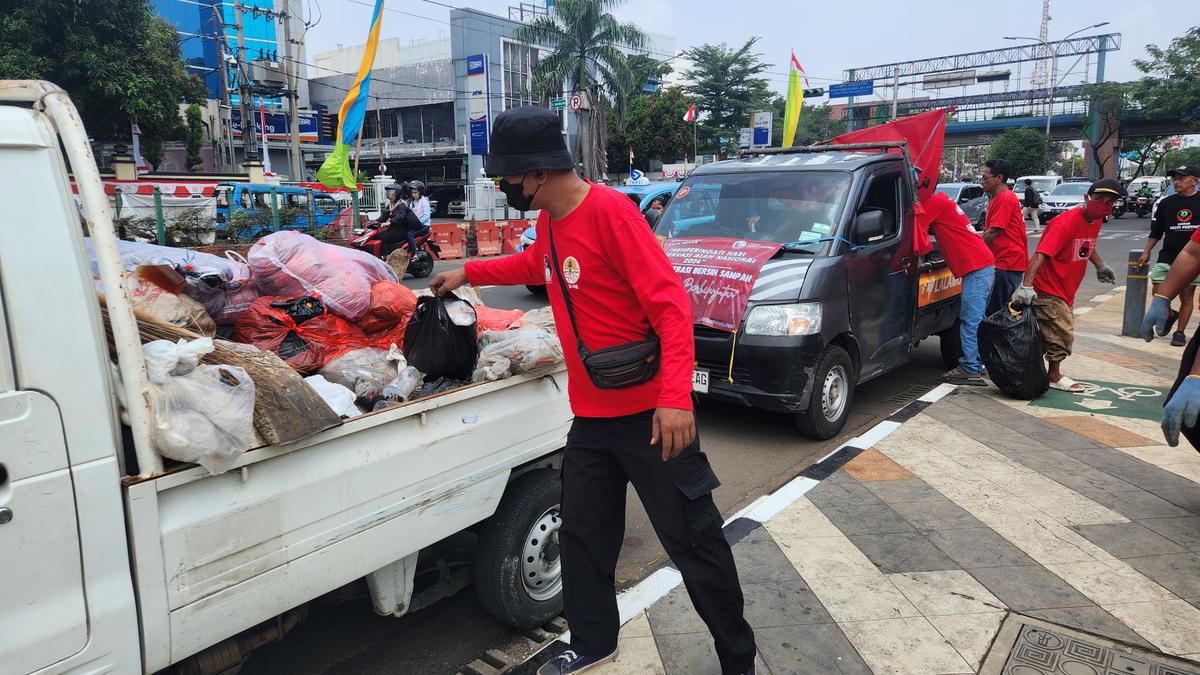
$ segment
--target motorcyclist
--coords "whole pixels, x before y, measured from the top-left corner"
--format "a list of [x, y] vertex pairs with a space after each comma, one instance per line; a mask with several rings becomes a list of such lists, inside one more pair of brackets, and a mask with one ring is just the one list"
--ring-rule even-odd
[[386, 186], [385, 190], [388, 200], [377, 220], [380, 224], [380, 233], [378, 237], [382, 244], [382, 253], [384, 257], [400, 247], [407, 240], [410, 245], [409, 252], [410, 256], [415, 252], [416, 246], [414, 232], [420, 232], [424, 227], [418, 217], [403, 198], [405, 191], [404, 187], [395, 183]]
[[1148, 183], [1143, 183], [1140, 187], [1137, 192], [1137, 197], [1151, 198], [1153, 196], [1153, 192]]
[[410, 252], [416, 250], [416, 237], [426, 234], [430, 231], [431, 211], [430, 201], [425, 194], [426, 187], [422, 181], [414, 180], [408, 183], [410, 200], [409, 204], [414, 213], [420, 221], [421, 227], [415, 230], [411, 229], [406, 233], [410, 246]]

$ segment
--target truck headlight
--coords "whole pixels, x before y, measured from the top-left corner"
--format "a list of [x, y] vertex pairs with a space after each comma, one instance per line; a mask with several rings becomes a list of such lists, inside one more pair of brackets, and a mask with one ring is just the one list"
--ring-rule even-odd
[[821, 328], [821, 303], [794, 303], [777, 305], [760, 305], [753, 308], [746, 319], [745, 333], [752, 335], [793, 336], [802, 335], [810, 335], [819, 333]]

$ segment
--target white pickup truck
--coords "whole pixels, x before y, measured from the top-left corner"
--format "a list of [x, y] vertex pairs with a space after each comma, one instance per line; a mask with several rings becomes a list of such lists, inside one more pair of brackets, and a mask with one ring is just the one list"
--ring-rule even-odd
[[[188, 660], [188, 672], [221, 672], [240, 663], [259, 625], [338, 588], [364, 579], [377, 613], [401, 616], [410, 608], [418, 552], [436, 542], [472, 526], [479, 532], [474, 580], [485, 609], [516, 626], [542, 623], [561, 609], [561, 582], [557, 557], [558, 459], [570, 421], [565, 372], [523, 376], [464, 388], [358, 417], [297, 443], [253, 448], [221, 476], [188, 464], [167, 471], [149, 439], [153, 412], [145, 403], [147, 383], [135, 320], [121, 286], [117, 247], [105, 196], [82, 122], [66, 93], [45, 82], [0, 81], [0, 171], [8, 185], [0, 199], [0, 673], [150, 673]], [[67, 168], [74, 176], [106, 295], [118, 364], [112, 363]]]

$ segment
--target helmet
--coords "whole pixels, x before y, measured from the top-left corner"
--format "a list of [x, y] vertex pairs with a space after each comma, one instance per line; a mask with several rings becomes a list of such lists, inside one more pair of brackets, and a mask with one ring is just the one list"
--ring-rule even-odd
[[395, 190], [402, 193], [405, 188], [400, 184], [395, 183], [391, 183], [385, 187], [385, 191]]
[[423, 182], [417, 180], [413, 180], [408, 183], [408, 191], [416, 190], [423, 196], [425, 192], [426, 188]]

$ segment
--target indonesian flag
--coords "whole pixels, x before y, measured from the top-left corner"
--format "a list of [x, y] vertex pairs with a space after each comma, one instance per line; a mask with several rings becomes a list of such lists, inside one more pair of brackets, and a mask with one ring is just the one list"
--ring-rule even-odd
[[683, 120], [690, 123], [695, 121], [695, 104], [691, 104], [686, 114], [684, 115]]

